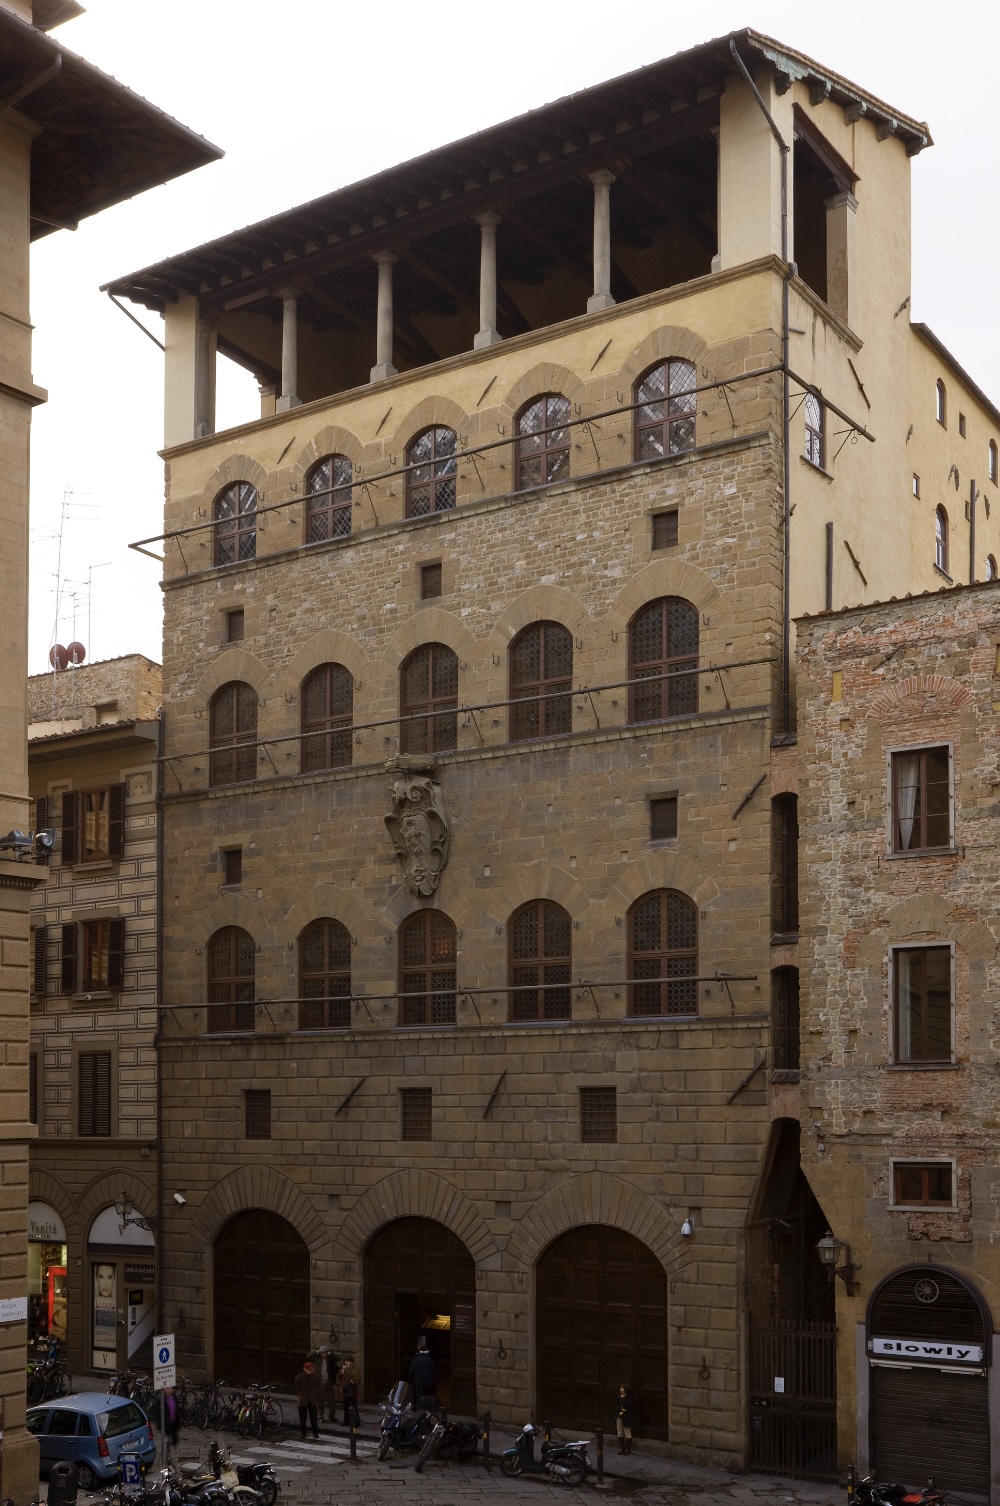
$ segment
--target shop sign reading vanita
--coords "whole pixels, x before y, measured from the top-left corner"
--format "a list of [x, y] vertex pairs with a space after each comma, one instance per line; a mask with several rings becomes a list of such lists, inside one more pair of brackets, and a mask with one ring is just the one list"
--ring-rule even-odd
[[901, 1362], [921, 1361], [929, 1364], [948, 1365], [959, 1364], [981, 1366], [983, 1362], [983, 1350], [980, 1344], [949, 1341], [924, 1341], [906, 1338], [888, 1338], [872, 1337], [869, 1342], [872, 1355], [882, 1359], [892, 1359]]

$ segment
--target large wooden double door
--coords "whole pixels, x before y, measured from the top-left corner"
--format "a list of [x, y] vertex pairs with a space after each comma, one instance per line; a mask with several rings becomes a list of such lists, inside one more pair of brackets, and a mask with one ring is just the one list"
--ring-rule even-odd
[[308, 1247], [292, 1226], [279, 1216], [262, 1209], [252, 1209], [235, 1215], [222, 1229], [214, 1248], [214, 1343], [216, 1377], [238, 1383], [257, 1381], [288, 1391], [310, 1347], [310, 1263]]

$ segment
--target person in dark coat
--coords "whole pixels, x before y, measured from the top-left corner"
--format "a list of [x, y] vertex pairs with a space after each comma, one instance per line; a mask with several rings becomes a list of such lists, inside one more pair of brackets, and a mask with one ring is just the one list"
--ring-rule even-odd
[[319, 1420], [324, 1421], [328, 1413], [331, 1424], [335, 1421], [335, 1392], [338, 1370], [337, 1360], [327, 1344], [322, 1344], [316, 1353], [314, 1363], [320, 1382]]
[[428, 1350], [426, 1338], [421, 1337], [418, 1341], [418, 1350], [409, 1368], [408, 1380], [412, 1387], [415, 1401], [419, 1405], [424, 1404], [426, 1399], [433, 1399], [435, 1395], [436, 1381], [436, 1362]]
[[635, 1398], [633, 1390], [623, 1381], [619, 1387], [618, 1395], [616, 1399], [616, 1429], [619, 1441], [619, 1454], [624, 1455], [630, 1454], [635, 1413]]
[[318, 1440], [318, 1408], [322, 1393], [322, 1383], [312, 1361], [306, 1358], [301, 1372], [296, 1376], [294, 1384], [300, 1425], [300, 1438], [306, 1440], [307, 1417], [310, 1424], [313, 1438]]
[[356, 1368], [350, 1359], [345, 1359], [339, 1374], [342, 1395], [343, 1423], [344, 1427], [356, 1426], [360, 1424], [358, 1376]]

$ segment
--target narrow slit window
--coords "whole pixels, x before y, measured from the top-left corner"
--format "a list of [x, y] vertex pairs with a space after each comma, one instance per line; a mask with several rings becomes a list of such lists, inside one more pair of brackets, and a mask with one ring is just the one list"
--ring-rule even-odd
[[408, 1088], [400, 1090], [400, 1137], [401, 1141], [427, 1142], [432, 1139], [433, 1102], [433, 1090], [429, 1088]]
[[675, 508], [653, 515], [652, 523], [652, 550], [661, 550], [674, 547], [678, 544], [679, 522], [679, 510]]
[[438, 598], [442, 596], [442, 566], [439, 562], [420, 566], [420, 595], [423, 600]]
[[246, 1139], [270, 1140], [272, 1136], [271, 1127], [271, 1091], [267, 1089], [244, 1090], [244, 1133]]
[[677, 837], [678, 800], [676, 796], [653, 797], [649, 802], [650, 822], [650, 840], [655, 841], [669, 840]]
[[615, 1087], [582, 1087], [580, 1091], [580, 1138], [583, 1143], [598, 1143], [613, 1144], [617, 1142], [617, 1095]]

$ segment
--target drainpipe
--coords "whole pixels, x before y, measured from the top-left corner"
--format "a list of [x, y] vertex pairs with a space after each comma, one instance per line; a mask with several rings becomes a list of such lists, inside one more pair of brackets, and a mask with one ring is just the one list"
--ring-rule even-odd
[[164, 857], [164, 776], [165, 711], [161, 705], [158, 709], [156, 812], [156, 984], [155, 988], [156, 1010], [156, 1030], [154, 1039], [156, 1082], [156, 1252], [155, 1285], [157, 1333], [164, 1333], [164, 1272], [163, 1109], [162, 1069], [160, 1049], [164, 1014], [162, 1001]]
[[969, 547], [969, 584], [974, 584], [976, 580], [976, 514], [977, 492], [975, 480], [973, 478], [970, 482], [970, 496], [969, 500], [970, 520]]
[[780, 149], [781, 198], [781, 256], [785, 266], [782, 297], [783, 434], [784, 507], [783, 518], [783, 542], [784, 564], [783, 589], [782, 714], [782, 729], [785, 734], [791, 733], [790, 686], [790, 519], [791, 515], [790, 480], [790, 391], [789, 368], [789, 280], [794, 270], [788, 258], [788, 166], [790, 151], [751, 75], [738, 52], [735, 41], [731, 39], [730, 50], [737, 67], [749, 86]]

